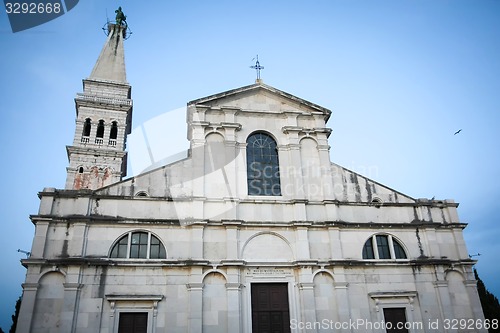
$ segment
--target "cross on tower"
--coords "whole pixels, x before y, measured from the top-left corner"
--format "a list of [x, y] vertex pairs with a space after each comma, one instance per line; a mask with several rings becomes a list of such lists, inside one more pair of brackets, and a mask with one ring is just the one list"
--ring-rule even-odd
[[264, 67], [260, 65], [258, 58], [258, 54], [256, 57], [256, 62], [254, 66], [250, 66], [250, 68], [255, 69], [257, 74], [257, 80], [260, 80], [260, 71], [265, 68]]

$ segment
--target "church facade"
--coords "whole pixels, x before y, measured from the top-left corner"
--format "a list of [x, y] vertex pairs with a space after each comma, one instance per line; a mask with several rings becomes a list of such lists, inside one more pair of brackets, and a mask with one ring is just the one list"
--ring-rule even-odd
[[325, 127], [332, 111], [258, 81], [254, 84], [191, 101], [187, 107], [187, 134], [191, 147], [187, 158], [126, 179], [126, 136], [130, 133], [132, 116], [131, 86], [126, 81], [123, 45], [123, 26], [110, 25], [108, 38], [90, 77], [84, 80], [83, 92], [75, 98], [77, 115], [74, 142], [67, 147], [69, 162], [66, 189], [45, 188], [40, 194], [40, 212], [30, 217], [36, 228], [30, 257], [21, 261], [27, 270], [17, 332], [97, 332], [106, 333], [129, 332], [146, 333], [193, 332], [488, 332], [482, 328], [452, 330], [453, 320], [484, 320], [472, 268], [475, 261], [469, 258], [462, 232], [466, 225], [459, 220], [456, 203], [451, 200], [415, 199], [349, 170], [330, 161], [328, 138], [331, 130]]

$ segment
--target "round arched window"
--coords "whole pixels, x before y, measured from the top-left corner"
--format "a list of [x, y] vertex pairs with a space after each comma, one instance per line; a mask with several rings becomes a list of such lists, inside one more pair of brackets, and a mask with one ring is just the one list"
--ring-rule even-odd
[[252, 195], [277, 196], [281, 195], [280, 178], [278, 154], [276, 141], [269, 135], [265, 133], [260, 132], [252, 134], [248, 137], [246, 150], [247, 156], [247, 176], [248, 194]]
[[158, 238], [149, 232], [144, 232], [130, 232], [118, 240], [113, 247], [110, 254], [110, 258], [139, 259], [166, 259], [166, 252], [165, 248]]

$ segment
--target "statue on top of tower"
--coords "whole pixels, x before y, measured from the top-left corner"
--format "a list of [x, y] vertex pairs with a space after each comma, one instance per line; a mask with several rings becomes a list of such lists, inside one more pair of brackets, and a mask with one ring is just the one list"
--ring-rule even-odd
[[122, 26], [120, 25], [127, 26], [126, 17], [123, 12], [121, 7], [119, 7], [116, 11], [115, 9], [116, 17], [116, 24]]

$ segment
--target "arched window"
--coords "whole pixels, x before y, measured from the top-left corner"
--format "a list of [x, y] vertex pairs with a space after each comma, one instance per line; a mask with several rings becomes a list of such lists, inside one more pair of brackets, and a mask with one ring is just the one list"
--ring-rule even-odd
[[111, 146], [116, 146], [116, 142], [118, 129], [118, 126], [116, 121], [113, 121], [110, 129], [110, 133], [108, 143]]
[[247, 173], [248, 195], [256, 195], [277, 196], [281, 195], [279, 165], [277, 145], [274, 139], [266, 133], [258, 132], [249, 136], [247, 140]]
[[82, 136], [87, 137], [89, 137], [91, 132], [91, 120], [90, 118], [86, 118], [84, 123]]
[[401, 244], [395, 239], [390, 235], [374, 235], [367, 240], [364, 245], [363, 250], [363, 259], [407, 259], [406, 254]]
[[116, 242], [111, 251], [110, 257], [113, 258], [138, 259], [166, 259], [166, 251], [163, 245], [157, 237], [148, 232], [129, 232], [129, 233]]
[[109, 138], [112, 139], [116, 140], [117, 138], [118, 126], [116, 121], [113, 121], [111, 127], [110, 131], [110, 135]]
[[103, 138], [104, 136], [104, 120], [99, 120], [98, 126], [97, 128], [96, 137], [99, 138]]
[[78, 173], [82, 174], [84, 171], [84, 169], [81, 165], [78, 169]]

